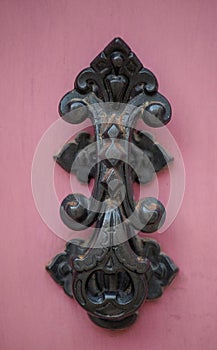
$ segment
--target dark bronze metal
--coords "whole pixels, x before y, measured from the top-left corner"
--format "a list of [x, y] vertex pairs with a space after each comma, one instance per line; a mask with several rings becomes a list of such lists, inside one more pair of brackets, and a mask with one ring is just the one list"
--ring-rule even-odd
[[62, 98], [59, 108], [60, 115], [69, 123], [79, 123], [88, 118], [92, 120], [94, 131], [89, 130], [78, 135], [74, 142], [66, 144], [55, 159], [58, 164], [67, 171], [75, 173], [79, 180], [88, 183], [92, 177], [95, 181], [92, 195], [89, 199], [81, 194], [70, 194], [62, 202], [60, 212], [63, 222], [73, 230], [82, 230], [95, 224], [92, 236], [88, 241], [75, 239], [68, 242], [65, 251], [57, 255], [46, 268], [54, 280], [63, 287], [67, 295], [75, 298], [86, 311], [93, 322], [104, 328], [118, 329], [127, 327], [135, 321], [138, 309], [144, 300], [152, 300], [161, 296], [165, 286], [169, 285], [179, 270], [171, 259], [160, 251], [160, 246], [156, 241], [138, 236], [138, 232], [151, 233], [155, 231], [163, 224], [165, 217], [165, 209], [161, 202], [154, 198], [147, 198], [136, 201], [132, 189], [133, 182], [144, 183], [150, 182], [155, 174], [173, 160], [162, 147], [156, 143], [149, 133], [135, 130], [135, 122], [140, 117], [150, 126], [155, 128], [166, 124], [170, 121], [171, 111], [169, 103], [159, 92], [156, 77], [146, 69], [122, 39], [116, 38], [93, 60], [89, 67], [79, 74], [75, 82], [75, 89], [69, 92]]

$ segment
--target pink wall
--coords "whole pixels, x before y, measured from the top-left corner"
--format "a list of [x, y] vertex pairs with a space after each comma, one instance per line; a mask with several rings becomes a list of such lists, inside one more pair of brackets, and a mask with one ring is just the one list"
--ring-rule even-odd
[[[0, 325], [0, 350], [33, 350], [110, 349], [138, 349], [215, 350], [217, 345], [217, 334], [216, 330], [217, 314], [216, 292], [217, 288], [216, 257], [217, 236], [216, 232], [217, 220], [216, 210], [217, 194], [216, 178], [217, 168], [217, 140], [216, 95], [217, 85], [216, 72], [217, 46], [215, 41], [217, 8], [217, 1], [189, 0], [178, 1], [170, 0], [136, 1], [120, 0], [116, 1], [94, 0], [88, 1], [50, 0], [44, 1], [18, 0], [10, 1], [2, 0], [0, 14], [1, 32], [0, 49], [1, 55], [0, 94], [2, 102], [1, 113], [1, 227], [0, 244], [1, 250]], [[169, 99], [173, 107], [173, 118], [169, 126], [182, 152], [186, 170], [186, 191], [182, 207], [176, 219], [164, 235], [155, 235], [165, 251], [172, 257], [180, 268], [180, 273], [171, 287], [167, 289], [161, 300], [143, 305], [137, 322], [130, 330], [114, 333], [103, 330], [90, 323], [85, 312], [65, 295], [61, 288], [56, 285], [45, 271], [44, 266], [55, 254], [63, 249], [65, 242], [54, 235], [42, 221], [34, 205], [31, 189], [31, 163], [37, 143], [46, 130], [58, 117], [57, 110], [58, 101], [72, 86], [75, 77], [114, 36], [121, 36], [133, 49], [146, 67], [152, 70], [158, 78], [161, 92]]]

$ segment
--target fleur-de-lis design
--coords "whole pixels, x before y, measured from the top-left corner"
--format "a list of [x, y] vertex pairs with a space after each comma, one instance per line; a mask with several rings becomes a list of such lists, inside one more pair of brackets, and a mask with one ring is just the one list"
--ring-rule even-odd
[[92, 321], [103, 327], [114, 329], [127, 327], [135, 321], [137, 310], [145, 299], [154, 299], [160, 297], [164, 287], [169, 285], [179, 270], [170, 258], [161, 252], [158, 243], [152, 240], [138, 238], [137, 231], [148, 233], [156, 231], [164, 223], [166, 212], [161, 202], [152, 197], [135, 201], [132, 188], [133, 182], [145, 183], [150, 181], [156, 172], [160, 170], [173, 160], [161, 146], [157, 144], [149, 133], [135, 130], [135, 124], [138, 118], [142, 118], [146, 124], [154, 128], [167, 124], [171, 116], [171, 109], [168, 101], [158, 91], [157, 79], [148, 69], [144, 68], [136, 56], [122, 39], [116, 38], [92, 61], [89, 68], [83, 70], [75, 80], [75, 89], [66, 94], [60, 102], [59, 111], [64, 120], [70, 123], [80, 123], [88, 117], [92, 120], [95, 135], [85, 132], [78, 135], [75, 141], [65, 145], [54, 160], [68, 172], [74, 172], [81, 181], [88, 182], [91, 178], [95, 179], [92, 196], [87, 198], [81, 194], [70, 194], [62, 202], [60, 212], [63, 222], [73, 230], [82, 230], [94, 224], [95, 228], [92, 236], [89, 241], [75, 240], [68, 242], [65, 251], [54, 258], [47, 268], [54, 280], [61, 285], [69, 296], [73, 296], [88, 313]]

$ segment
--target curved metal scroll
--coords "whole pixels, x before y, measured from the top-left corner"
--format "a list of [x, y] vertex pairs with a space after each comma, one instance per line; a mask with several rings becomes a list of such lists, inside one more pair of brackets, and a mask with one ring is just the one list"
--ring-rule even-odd
[[150, 233], [155, 231], [163, 224], [165, 217], [165, 208], [156, 198], [147, 198], [136, 201], [133, 194], [133, 182], [145, 183], [151, 180], [154, 173], [166, 166], [172, 159], [160, 145], [156, 143], [151, 135], [133, 128], [139, 116], [151, 127], [158, 127], [168, 123], [171, 115], [171, 109], [167, 99], [157, 92], [158, 86], [156, 77], [146, 69], [122, 39], [116, 38], [93, 60], [89, 67], [79, 74], [75, 82], [75, 89], [67, 93], [62, 99], [59, 106], [60, 115], [69, 123], [80, 123], [86, 118], [91, 118], [94, 128], [94, 134], [83, 132], [73, 142], [66, 144], [54, 160], [68, 172], [74, 172], [80, 181], [89, 182], [91, 178], [95, 180], [91, 198], [87, 198], [81, 194], [70, 194], [62, 202], [60, 212], [63, 222], [73, 230], [82, 230], [95, 224], [93, 235], [88, 241], [80, 240], [73, 240], [67, 243], [65, 251], [57, 255], [46, 268], [55, 281], [62, 286], [67, 295], [74, 297], [87, 312], [93, 322], [105, 328], [116, 329], [127, 327], [135, 321], [138, 309], [145, 299], [150, 300], [160, 297], [164, 287], [170, 283], [179, 270], [168, 256], [160, 252], [160, 247], [157, 242], [146, 238], [142, 239], [137, 235], [139, 231]]

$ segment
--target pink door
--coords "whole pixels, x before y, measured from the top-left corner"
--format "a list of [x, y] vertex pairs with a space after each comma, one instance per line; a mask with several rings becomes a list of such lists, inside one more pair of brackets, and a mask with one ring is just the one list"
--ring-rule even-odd
[[[1, 249], [0, 328], [0, 350], [27, 350], [116, 349], [183, 350], [215, 350], [217, 346], [216, 324], [217, 320], [217, 256], [216, 252], [217, 240], [216, 229], [217, 223], [216, 208], [217, 196], [216, 175], [217, 171], [216, 102], [217, 78], [216, 62], [217, 58], [216, 32], [217, 3], [211, 0], [207, 2], [196, 0], [117, 1], [93, 0], [84, 2], [64, 0], [56, 1], [6, 1], [2, 0], [0, 14], [1, 22], [1, 97], [2, 101], [1, 134], [1, 226], [0, 245]], [[57, 108], [60, 98], [72, 88], [75, 77], [116, 36], [122, 37], [137, 55], [144, 65], [157, 76], [161, 92], [169, 99], [173, 110], [172, 120], [168, 127], [181, 152], [186, 175], [186, 186], [181, 208], [165, 232], [153, 234], [152, 238], [157, 239], [163, 249], [176, 263], [180, 269], [178, 276], [159, 300], [145, 304], [141, 307], [138, 320], [132, 327], [124, 331], [110, 331], [99, 328], [90, 322], [85, 312], [77, 303], [66, 296], [61, 288], [57, 286], [49, 276], [44, 267], [53, 256], [64, 249], [65, 242], [60, 232], [53, 232], [52, 227], [40, 217], [33, 199], [31, 181], [32, 162], [39, 140], [49, 133], [49, 128], [59, 119]], [[58, 167], [51, 182], [55, 184], [56, 195], [60, 200], [70, 192], [70, 186], [80, 186], [76, 180], [70, 184], [68, 176]], [[52, 130], [53, 139], [44, 143], [57, 149], [61, 137], [70, 137], [77, 129], [72, 125], [65, 129], [60, 127]], [[42, 199], [40, 212], [49, 212], [49, 201], [46, 191], [39, 193]], [[167, 192], [167, 175], [165, 171], [158, 180], [163, 186], [163, 193]], [[184, 171], [179, 167], [180, 159], [175, 159], [174, 166], [175, 172]], [[41, 168], [37, 169], [39, 178], [45, 171], [42, 160]], [[44, 189], [49, 187], [49, 179], [46, 180]], [[50, 210], [50, 217], [55, 217], [56, 213]]]

